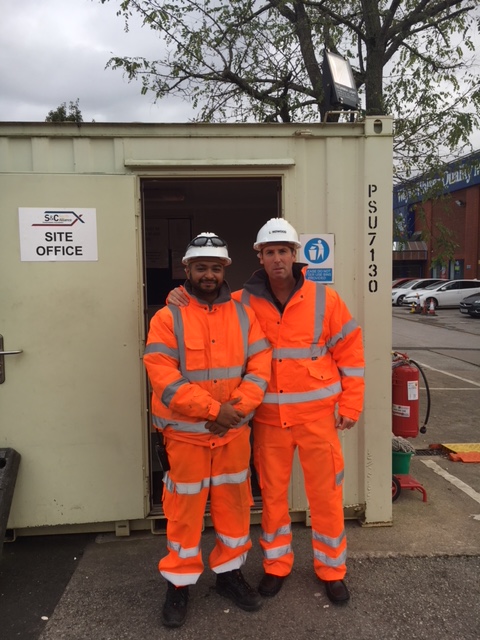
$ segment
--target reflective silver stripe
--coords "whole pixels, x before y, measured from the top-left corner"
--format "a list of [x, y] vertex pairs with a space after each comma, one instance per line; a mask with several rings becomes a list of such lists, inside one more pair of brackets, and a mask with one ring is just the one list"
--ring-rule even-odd
[[312, 346], [317, 345], [322, 335], [326, 303], [326, 290], [324, 285], [317, 285], [315, 289], [315, 297], [314, 320], [314, 328], [313, 333]]
[[345, 564], [347, 555], [347, 551], [345, 549], [338, 558], [332, 558], [321, 552], [315, 549], [314, 550], [314, 557], [320, 562], [326, 566], [331, 567], [337, 567]]
[[283, 556], [293, 552], [292, 546], [290, 544], [279, 547], [271, 548], [273, 549], [264, 550], [263, 554], [265, 558], [270, 559], [277, 559]]
[[241, 484], [246, 481], [247, 477], [248, 477], [249, 469], [246, 469], [239, 472], [230, 474], [222, 474], [215, 476], [211, 476], [211, 486], [219, 486], [225, 484]]
[[[201, 421], [195, 422], [175, 420], [171, 418], [166, 418], [155, 415], [152, 415], [152, 422], [155, 427], [162, 430], [168, 426], [177, 431], [191, 433], [204, 434], [207, 432], [206, 427], [206, 421]], [[252, 418], [254, 414], [252, 411], [251, 413], [244, 417], [238, 425], [233, 428], [238, 428], [248, 423]]]
[[270, 543], [274, 541], [275, 538], [281, 535], [286, 535], [291, 534], [292, 530], [291, 525], [290, 524], [282, 526], [273, 533], [268, 533], [262, 530], [261, 534], [261, 538], [265, 541]]
[[216, 536], [224, 545], [230, 548], [234, 549], [244, 545], [248, 543], [251, 537], [248, 535], [236, 538], [231, 537], [223, 535], [224, 534], [217, 533]]
[[335, 477], [335, 482], [337, 486], [340, 486], [343, 481], [344, 477], [344, 470], [343, 470], [339, 472], [338, 472]]
[[244, 366], [239, 366], [237, 367], [231, 367], [207, 369], [200, 369], [193, 371], [189, 371], [184, 374], [187, 379], [191, 382], [201, 382], [216, 379], [225, 380], [237, 378], [241, 377], [244, 371]]
[[345, 538], [346, 534], [344, 529], [338, 537], [334, 538], [320, 533], [316, 531], [312, 530], [312, 537], [313, 539], [326, 545], [333, 549], [339, 548], [341, 544]]
[[251, 306], [250, 303], [250, 298], [251, 298], [250, 294], [246, 289], [242, 289], [241, 298], [242, 305], [243, 304], [247, 306]]
[[194, 557], [198, 555], [200, 551], [200, 547], [199, 545], [195, 547], [189, 548], [183, 548], [180, 543], [169, 540], [167, 540], [167, 547], [172, 550], [178, 553], [179, 558], [189, 558]]
[[229, 561], [215, 567], [212, 567], [212, 570], [217, 574], [241, 568], [245, 564], [247, 556], [247, 552], [245, 552]]
[[343, 368], [339, 368], [339, 370], [342, 376], [349, 377], [364, 377], [365, 372], [364, 368], [344, 367]]
[[243, 379], [243, 381], [248, 381], [254, 384], [259, 387], [262, 391], [265, 391], [268, 385], [266, 380], [257, 376], [253, 374], [246, 374]]
[[180, 387], [186, 384], [189, 384], [185, 378], [180, 378], [180, 379], [172, 383], [165, 388], [160, 399], [165, 406], [168, 408], [173, 397]]
[[179, 353], [180, 371], [182, 375], [186, 377], [186, 360], [184, 332], [184, 328], [183, 321], [181, 313], [180, 308], [173, 305], [167, 305], [172, 314], [174, 323], [174, 328], [173, 326], [174, 333], [177, 338], [178, 349]]
[[233, 300], [237, 313], [241, 330], [243, 343], [243, 362], [245, 363], [247, 359], [248, 349], [248, 335], [250, 327], [250, 322], [249, 317], [245, 309], [244, 305], [236, 300]]
[[160, 573], [167, 580], [177, 586], [184, 586], [196, 584], [201, 572], [193, 573], [178, 573], [170, 572], [162, 570]]
[[342, 392], [342, 388], [340, 382], [333, 384], [323, 388], [307, 392], [299, 393], [286, 393], [282, 394], [268, 393], [264, 395], [263, 404], [275, 404], [280, 405], [301, 403], [324, 399]]
[[314, 357], [318, 358], [326, 354], [328, 350], [325, 346], [321, 347], [313, 344], [311, 347], [305, 348], [282, 348], [273, 350], [273, 359], [310, 359]]
[[210, 484], [210, 478], [205, 478], [197, 482], [187, 483], [175, 483], [172, 479], [169, 473], [167, 472], [164, 477], [164, 483], [167, 490], [171, 493], [177, 492], [175, 493], [182, 495], [196, 495], [200, 493], [204, 488], [209, 488]]
[[327, 344], [328, 347], [331, 348], [335, 346], [339, 341], [349, 335], [352, 331], [358, 327], [358, 322], [353, 318], [345, 324], [342, 328], [340, 332], [331, 338]]
[[179, 354], [177, 349], [171, 348], [163, 343], [151, 343], [145, 347], [144, 355], [152, 353], [160, 353], [171, 357], [178, 360]]
[[248, 350], [247, 356], [250, 357], [267, 349], [270, 347], [270, 344], [266, 338], [260, 340], [258, 340], [249, 345]]

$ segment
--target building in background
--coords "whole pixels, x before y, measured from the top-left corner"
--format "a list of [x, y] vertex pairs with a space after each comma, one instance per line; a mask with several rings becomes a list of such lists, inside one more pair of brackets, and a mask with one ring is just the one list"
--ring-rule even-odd
[[[423, 178], [396, 186], [393, 195], [394, 231], [393, 254], [393, 278], [405, 276], [430, 277], [443, 277], [447, 279], [480, 278], [480, 150], [445, 166], [444, 171], [430, 179]], [[455, 244], [453, 255], [444, 265], [434, 263], [442, 251], [442, 234]]]

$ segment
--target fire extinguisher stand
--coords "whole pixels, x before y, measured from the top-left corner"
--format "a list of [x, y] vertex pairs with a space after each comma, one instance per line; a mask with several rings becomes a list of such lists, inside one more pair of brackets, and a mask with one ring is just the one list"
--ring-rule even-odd
[[[392, 358], [392, 431], [394, 435], [403, 438], [414, 438], [418, 436], [419, 431], [424, 435], [430, 412], [430, 393], [428, 383], [425, 375], [419, 364], [412, 360], [405, 354], [393, 351]], [[393, 473], [392, 478], [392, 500], [395, 501], [399, 496], [402, 489], [419, 490], [423, 495], [423, 501], [427, 502], [427, 495], [423, 486], [409, 474], [409, 467], [406, 473]], [[425, 384], [427, 395], [427, 407], [425, 421], [419, 430], [419, 374], [421, 374]]]

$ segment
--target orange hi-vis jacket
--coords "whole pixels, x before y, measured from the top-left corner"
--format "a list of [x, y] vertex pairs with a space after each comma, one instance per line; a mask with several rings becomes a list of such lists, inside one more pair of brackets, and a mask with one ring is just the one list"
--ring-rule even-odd
[[[185, 291], [190, 298], [189, 307], [181, 308], [171, 305], [166, 306], [156, 313], [151, 322], [144, 358], [152, 388], [152, 424], [168, 438], [213, 447], [225, 444], [237, 435], [242, 426], [247, 424], [263, 398], [271, 373], [271, 348], [252, 310], [232, 298], [228, 286], [225, 282], [218, 297], [211, 306]], [[240, 401], [234, 406], [244, 413], [245, 417], [237, 429], [231, 429], [221, 438], [212, 435], [205, 427], [207, 421], [215, 421], [222, 403], [236, 398]]]
[[339, 413], [354, 420], [358, 419], [363, 407], [364, 385], [364, 359], [361, 329], [338, 294], [328, 286], [306, 280], [300, 262], [293, 265], [297, 283], [281, 314], [268, 285], [268, 276], [263, 269], [256, 271], [240, 292], [235, 292], [234, 296], [253, 309], [273, 349], [272, 374], [264, 399], [255, 414], [256, 421], [276, 426], [289, 427], [304, 422], [309, 422], [333, 413], [337, 403]]

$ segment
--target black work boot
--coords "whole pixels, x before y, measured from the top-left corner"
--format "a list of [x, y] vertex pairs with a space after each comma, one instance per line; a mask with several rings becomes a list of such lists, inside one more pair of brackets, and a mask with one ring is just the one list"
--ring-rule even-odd
[[162, 613], [162, 621], [165, 627], [179, 627], [183, 625], [185, 621], [187, 613], [187, 607], [189, 592], [188, 586], [180, 586], [178, 587], [167, 581], [168, 587], [165, 601]]
[[247, 611], [255, 611], [261, 608], [262, 604], [262, 600], [259, 594], [245, 580], [240, 570], [238, 569], [228, 572], [217, 574], [216, 585], [216, 591], [221, 595], [230, 599], [240, 608]]

